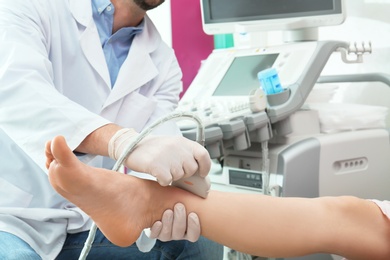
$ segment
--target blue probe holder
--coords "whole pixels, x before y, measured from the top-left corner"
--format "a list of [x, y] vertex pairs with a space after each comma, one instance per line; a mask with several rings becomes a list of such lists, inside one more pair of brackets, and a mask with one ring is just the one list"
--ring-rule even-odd
[[290, 97], [291, 92], [289, 88], [284, 89], [281, 84], [280, 81], [277, 71], [273, 68], [270, 68], [259, 72], [257, 76], [261, 87], [266, 94], [267, 102], [269, 106], [275, 106], [280, 105], [286, 102], [287, 102]]
[[284, 90], [280, 82], [280, 80], [277, 72], [275, 68], [270, 68], [262, 71], [258, 72], [257, 76], [261, 86], [264, 92], [268, 95], [276, 94], [284, 91]]

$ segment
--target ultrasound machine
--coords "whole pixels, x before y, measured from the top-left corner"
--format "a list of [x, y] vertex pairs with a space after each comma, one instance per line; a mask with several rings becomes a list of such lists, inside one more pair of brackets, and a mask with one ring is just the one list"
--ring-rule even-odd
[[[201, 0], [203, 28], [207, 34], [229, 34], [240, 35], [271, 31], [284, 31], [285, 43], [269, 46], [265, 44], [214, 50], [203, 63], [197, 75], [181, 100], [177, 110], [192, 112], [201, 118], [205, 129], [205, 145], [213, 161], [211, 173], [212, 189], [237, 192], [258, 193], [274, 196], [292, 196], [307, 197], [352, 195], [364, 198], [390, 199], [390, 159], [390, 136], [383, 121], [388, 109], [381, 107], [369, 107], [373, 112], [362, 125], [357, 110], [367, 108], [340, 106], [342, 110], [352, 109], [355, 113], [347, 113], [347, 118], [331, 104], [309, 104], [308, 99], [322, 78], [321, 74], [331, 55], [338, 54], [345, 63], [363, 62], [363, 54], [371, 52], [371, 47], [368, 43], [360, 46], [341, 41], [318, 41], [318, 27], [342, 24], [346, 17], [344, 0]], [[196, 132], [193, 122], [182, 120], [177, 123], [186, 137], [195, 140]], [[371, 74], [355, 76], [360, 81], [381, 81], [390, 85], [390, 76]], [[298, 259], [331, 259], [336, 256], [319, 254]], [[351, 122], [351, 128], [335, 123], [328, 127], [329, 118], [337, 122]], [[271, 89], [279, 86], [279, 91], [272, 93], [265, 87], [267, 83]], [[343, 81], [343, 76], [335, 75], [333, 81]], [[260, 72], [271, 72], [264, 78], [260, 78]], [[353, 75], [347, 79], [354, 81]]]

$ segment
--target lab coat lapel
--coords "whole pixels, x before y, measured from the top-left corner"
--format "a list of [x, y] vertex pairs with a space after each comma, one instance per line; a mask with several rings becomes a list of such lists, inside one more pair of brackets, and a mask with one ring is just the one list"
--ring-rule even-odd
[[70, 5], [70, 9], [74, 17], [78, 23], [85, 27], [85, 30], [80, 32], [81, 33], [80, 40], [80, 44], [83, 52], [88, 61], [91, 65], [97, 72], [106, 84], [107, 88], [111, 88], [110, 78], [108, 69], [102, 48], [100, 42], [100, 40], [97, 28], [93, 20], [92, 13], [92, 7], [91, 0], [69, 0]]
[[155, 35], [154, 30], [155, 30], [154, 26], [150, 23], [148, 18], [146, 17], [146, 21], [144, 30], [141, 34], [137, 35], [134, 39], [128, 55], [120, 70], [115, 84], [110, 95], [105, 103], [104, 107], [106, 107], [120, 99], [149, 82], [158, 75], [158, 70], [153, 61], [150, 54], [152, 51], [156, 49], [161, 39], [159, 35]]
[[69, 4], [70, 10], [73, 16], [77, 22], [86, 27], [89, 23], [92, 18], [92, 5], [91, 0], [69, 0]]

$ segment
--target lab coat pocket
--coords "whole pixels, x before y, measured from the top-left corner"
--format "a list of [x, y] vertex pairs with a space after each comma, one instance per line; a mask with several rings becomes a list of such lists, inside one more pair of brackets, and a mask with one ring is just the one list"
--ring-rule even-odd
[[0, 207], [22, 207], [24, 208], [29, 206], [32, 200], [33, 196], [30, 194], [22, 190], [11, 183], [0, 177]]
[[125, 97], [120, 108], [118, 112], [117, 120], [116, 120], [118, 124], [127, 127], [132, 127], [137, 131], [141, 131], [144, 127], [154, 112], [157, 106], [157, 101], [147, 97], [137, 92], [133, 92]]

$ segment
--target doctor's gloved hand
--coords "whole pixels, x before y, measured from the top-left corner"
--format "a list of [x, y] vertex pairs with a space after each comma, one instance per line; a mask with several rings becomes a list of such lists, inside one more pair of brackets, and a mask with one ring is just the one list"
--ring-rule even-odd
[[[124, 163], [127, 168], [139, 172], [148, 173], [155, 177], [160, 185], [167, 186], [173, 181], [189, 177], [196, 173], [205, 178], [209, 172], [211, 166], [211, 162], [209, 154], [203, 146], [182, 136], [159, 136], [149, 135], [144, 138], [135, 148], [130, 154]], [[110, 158], [117, 160], [122, 154], [125, 149], [138, 137], [138, 133], [132, 129], [121, 129], [113, 136], [109, 142], [108, 149]]]
[[187, 240], [192, 242], [196, 242], [199, 238], [201, 233], [200, 224], [198, 216], [194, 213], [190, 213], [187, 218], [185, 206], [178, 202], [175, 206], [173, 211], [169, 209], [164, 212], [163, 216], [161, 221], [155, 222], [151, 228], [150, 238], [155, 238], [160, 240], [164, 242], [174, 240]]

